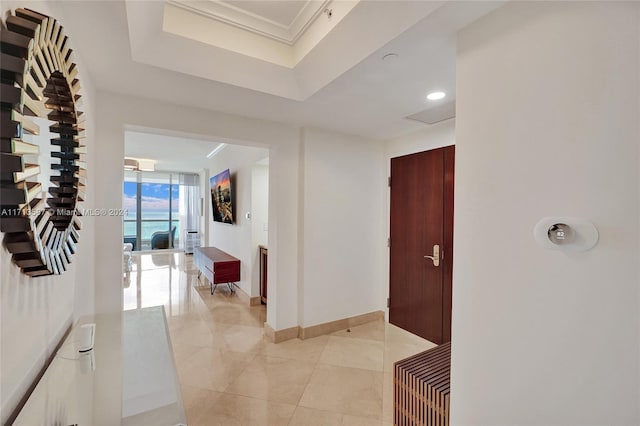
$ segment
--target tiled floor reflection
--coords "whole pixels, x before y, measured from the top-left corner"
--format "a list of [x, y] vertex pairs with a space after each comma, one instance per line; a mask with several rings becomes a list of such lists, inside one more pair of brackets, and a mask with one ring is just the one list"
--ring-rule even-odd
[[226, 287], [219, 286], [214, 296], [196, 279], [197, 271], [192, 263], [192, 258], [181, 253], [162, 253], [158, 254], [135, 254], [133, 270], [125, 280], [124, 309], [164, 305], [166, 312], [189, 425], [288, 425], [292, 426], [391, 425], [393, 414], [392, 366], [395, 361], [430, 348], [436, 345], [382, 321], [375, 322], [304, 341], [297, 339], [277, 344], [269, 343], [262, 334], [267, 311], [264, 306], [249, 307], [247, 298], [239, 291], [231, 295]]

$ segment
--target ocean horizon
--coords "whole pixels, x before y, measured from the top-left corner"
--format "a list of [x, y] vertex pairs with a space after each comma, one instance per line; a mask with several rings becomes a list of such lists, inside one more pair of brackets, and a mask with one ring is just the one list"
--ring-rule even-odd
[[[169, 230], [169, 215], [168, 211], [142, 211], [142, 219], [141, 240], [150, 240], [153, 233], [157, 231], [165, 231]], [[127, 211], [128, 214], [124, 216], [124, 236], [135, 236], [136, 232], [136, 211]], [[180, 237], [178, 232], [179, 224], [179, 211], [172, 211], [172, 222], [175, 227], [176, 225], [175, 244], [176, 247]]]

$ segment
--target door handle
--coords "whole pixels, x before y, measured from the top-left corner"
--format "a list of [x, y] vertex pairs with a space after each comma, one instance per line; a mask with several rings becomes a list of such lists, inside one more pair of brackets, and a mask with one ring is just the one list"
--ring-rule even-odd
[[433, 254], [432, 256], [426, 255], [423, 257], [426, 258], [431, 259], [433, 263], [433, 266], [438, 267], [440, 263], [440, 248], [437, 244], [433, 246]]

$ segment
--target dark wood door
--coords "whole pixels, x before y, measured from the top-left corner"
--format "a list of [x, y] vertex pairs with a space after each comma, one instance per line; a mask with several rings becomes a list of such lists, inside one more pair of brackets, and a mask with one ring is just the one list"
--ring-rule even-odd
[[[391, 159], [390, 240], [390, 322], [437, 344], [450, 341], [451, 336], [451, 315], [453, 219], [454, 146], [442, 148]], [[439, 249], [438, 263], [424, 256], [433, 256], [435, 244]]]

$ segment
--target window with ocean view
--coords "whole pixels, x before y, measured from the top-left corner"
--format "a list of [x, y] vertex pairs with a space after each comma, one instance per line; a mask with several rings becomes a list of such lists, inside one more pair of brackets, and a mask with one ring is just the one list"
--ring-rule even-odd
[[126, 213], [124, 220], [124, 233], [125, 241], [134, 244], [134, 250], [148, 250], [164, 248], [178, 248], [180, 244], [180, 201], [179, 178], [178, 174], [150, 172], [125, 172], [124, 193], [124, 206]]

